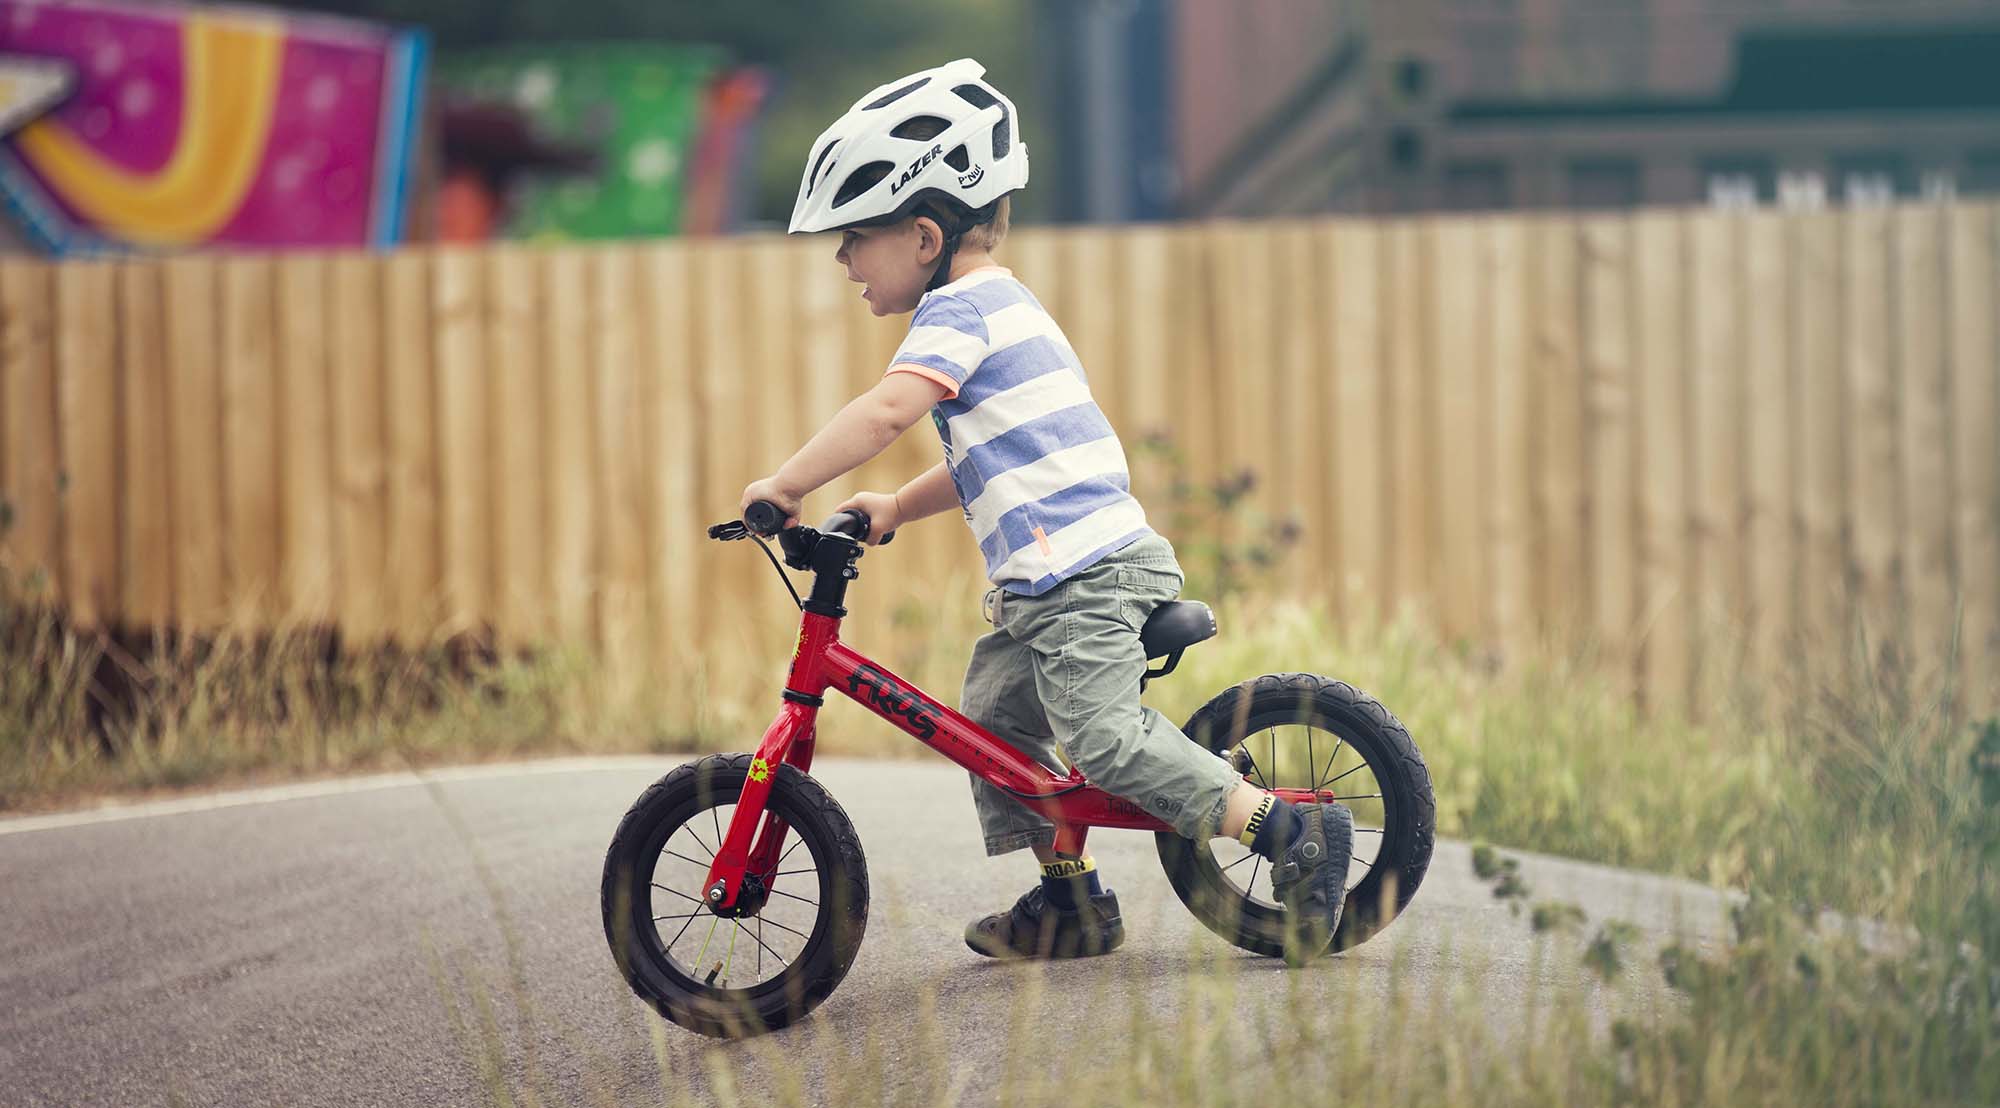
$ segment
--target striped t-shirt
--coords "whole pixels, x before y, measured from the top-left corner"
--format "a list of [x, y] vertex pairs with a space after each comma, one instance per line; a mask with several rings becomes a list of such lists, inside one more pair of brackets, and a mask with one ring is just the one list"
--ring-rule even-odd
[[983, 552], [990, 581], [1018, 594], [1038, 595], [1151, 531], [1142, 507], [1130, 493], [1128, 465], [1119, 439], [1092, 397], [1082, 365], [1058, 326], [1027, 288], [1002, 267], [980, 269], [924, 295], [889, 372], [914, 372], [936, 381], [951, 393], [931, 410], [966, 519]]

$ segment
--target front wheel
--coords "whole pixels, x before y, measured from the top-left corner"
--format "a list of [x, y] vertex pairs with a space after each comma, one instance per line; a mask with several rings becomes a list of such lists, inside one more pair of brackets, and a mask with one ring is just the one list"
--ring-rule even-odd
[[[1428, 867], [1434, 843], [1435, 801], [1428, 769], [1405, 727], [1374, 698], [1342, 682], [1312, 674], [1268, 674], [1223, 691], [1196, 712], [1182, 729], [1192, 740], [1233, 763], [1250, 783], [1266, 789], [1306, 790], [1349, 807], [1354, 812], [1355, 836], [1347, 899], [1331, 950], [1351, 948], [1384, 929], [1413, 897]], [[1275, 957], [1284, 954], [1284, 911], [1271, 888], [1268, 863], [1239, 843], [1222, 838], [1198, 843], [1171, 832], [1156, 836], [1158, 854], [1176, 894], [1207, 927], [1243, 949]]]
[[852, 964], [865, 930], [869, 894], [866, 868], [858, 838], [846, 814], [818, 783], [791, 765], [780, 765], [765, 810], [783, 824], [777, 864], [746, 876], [744, 892], [730, 909], [711, 911], [702, 897], [705, 877], [732, 819], [753, 760], [749, 754], [713, 755], [678, 767], [650, 787], [627, 811], [608, 850], [600, 890], [605, 933], [619, 968], [634, 991], [667, 1019], [702, 1034], [731, 1038], [765, 1033], [800, 1019], [832, 992]]

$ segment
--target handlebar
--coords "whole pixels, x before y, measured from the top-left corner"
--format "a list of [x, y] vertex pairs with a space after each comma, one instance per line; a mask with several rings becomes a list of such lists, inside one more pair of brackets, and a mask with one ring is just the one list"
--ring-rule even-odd
[[[872, 525], [866, 513], [857, 508], [848, 508], [831, 516], [817, 529], [822, 533], [837, 533], [862, 542], [867, 541]], [[744, 513], [743, 522], [751, 530], [760, 535], [773, 536], [784, 530], [785, 514], [776, 504], [760, 500], [751, 503]], [[891, 531], [882, 536], [880, 543], [886, 545], [893, 540], [895, 532]]]

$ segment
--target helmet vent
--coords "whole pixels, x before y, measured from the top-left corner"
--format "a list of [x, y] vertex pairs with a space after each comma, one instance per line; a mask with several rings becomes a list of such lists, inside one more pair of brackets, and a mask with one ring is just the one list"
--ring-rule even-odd
[[930, 77], [923, 77], [887, 93], [881, 97], [863, 106], [863, 110], [873, 110], [882, 108], [912, 93], [928, 83]]
[[901, 123], [890, 132], [892, 137], [913, 140], [927, 140], [935, 137], [949, 128], [949, 121], [934, 115], [917, 115]]
[[832, 203], [833, 208], [841, 207], [866, 192], [894, 170], [895, 164], [887, 161], [874, 161], [859, 167], [844, 180]]
[[985, 88], [975, 84], [966, 84], [954, 87], [953, 92], [976, 107], [984, 108], [1000, 104], [1002, 118], [993, 130], [993, 159], [998, 160], [1004, 158], [1011, 146], [1011, 120], [1007, 107]]
[[837, 139], [828, 142], [815, 160], [808, 181], [808, 196], [815, 189], [820, 180], [820, 175], [834, 149], [840, 143]]
[[956, 171], [962, 173], [967, 170], [969, 163], [969, 155], [966, 147], [961, 144], [945, 155], [944, 161]]

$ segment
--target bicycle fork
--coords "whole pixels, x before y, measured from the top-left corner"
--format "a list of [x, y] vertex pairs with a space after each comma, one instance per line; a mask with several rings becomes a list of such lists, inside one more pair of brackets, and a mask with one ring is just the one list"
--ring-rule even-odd
[[746, 875], [755, 874], [767, 891], [773, 886], [788, 825], [775, 814], [766, 812], [767, 801], [781, 765], [790, 764], [803, 773], [809, 772], [816, 741], [815, 723], [827, 683], [821, 662], [826, 645], [837, 640], [840, 618], [808, 611], [804, 614], [779, 714], [768, 727], [757, 747], [735, 812], [707, 876], [704, 895], [711, 910], [733, 907], [741, 893]]

